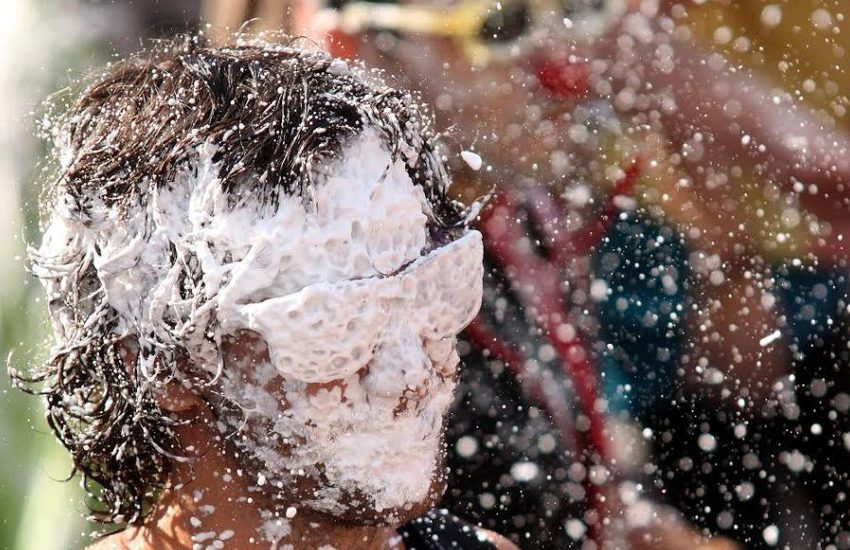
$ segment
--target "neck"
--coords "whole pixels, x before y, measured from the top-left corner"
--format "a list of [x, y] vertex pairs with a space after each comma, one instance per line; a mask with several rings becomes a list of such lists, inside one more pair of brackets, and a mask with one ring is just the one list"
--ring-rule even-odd
[[[233, 451], [228, 452], [227, 445], [216, 444], [190, 465], [178, 463], [173, 476], [173, 481], [191, 480], [166, 492], [141, 526], [129, 529], [117, 535], [123, 543], [119, 547], [161, 549], [192, 548], [198, 544], [208, 548], [219, 539], [228, 548], [285, 548], [290, 545], [295, 548], [320, 548], [327, 545], [338, 550], [351, 548], [364, 550], [402, 548], [399, 536], [394, 528], [343, 524], [326, 515], [314, 514], [299, 509], [296, 502], [291, 509], [282, 509], [280, 503], [272, 504], [268, 498], [256, 490], [233, 459]], [[203, 450], [205, 443], [217, 439], [204, 427], [207, 423], [198, 422], [183, 428], [179, 435], [182, 443]]]

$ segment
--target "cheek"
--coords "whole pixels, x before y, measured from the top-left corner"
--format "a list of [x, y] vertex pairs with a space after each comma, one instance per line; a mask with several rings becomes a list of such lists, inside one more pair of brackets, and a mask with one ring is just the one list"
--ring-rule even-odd
[[371, 361], [368, 366], [368, 371], [364, 379], [364, 387], [369, 394], [385, 398], [399, 397], [408, 391], [420, 392], [427, 386], [431, 375], [431, 365], [419, 338], [411, 332], [393, 334], [391, 338], [384, 341], [375, 352]]
[[366, 370], [365, 368], [360, 370], [357, 374], [345, 380], [334, 380], [330, 382], [304, 384], [304, 396], [314, 405], [318, 403], [323, 404], [329, 403], [336, 406], [357, 397], [358, 392], [354, 391], [360, 383], [361, 377]]
[[456, 379], [458, 367], [460, 360], [456, 348], [456, 338], [452, 337], [434, 341], [432, 340], [426, 341], [425, 349], [432, 362], [435, 372], [440, 376], [447, 379]]

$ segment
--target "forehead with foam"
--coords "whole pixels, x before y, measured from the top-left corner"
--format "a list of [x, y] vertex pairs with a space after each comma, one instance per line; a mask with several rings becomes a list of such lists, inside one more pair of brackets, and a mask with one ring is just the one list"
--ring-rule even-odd
[[[371, 277], [392, 273], [419, 256], [426, 246], [429, 204], [421, 187], [414, 185], [401, 160], [394, 160], [374, 129], [368, 129], [344, 150], [340, 158], [325, 169], [321, 181], [313, 188], [307, 204], [301, 197], [288, 197], [280, 201], [273, 216], [258, 221], [249, 206], [221, 214], [195, 230], [218, 254], [241, 259], [221, 293], [220, 307], [293, 293], [310, 284]], [[216, 265], [206, 271], [215, 272], [222, 266]]]

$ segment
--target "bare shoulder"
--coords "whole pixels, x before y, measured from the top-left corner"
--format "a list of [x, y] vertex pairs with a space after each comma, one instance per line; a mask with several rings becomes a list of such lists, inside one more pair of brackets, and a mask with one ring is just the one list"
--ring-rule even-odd
[[114, 533], [114, 534], [107, 536], [96, 541], [92, 544], [86, 547], [86, 550], [128, 550], [131, 548], [124, 539], [121, 533]]
[[155, 539], [151, 537], [149, 533], [138, 527], [133, 526], [106, 536], [97, 540], [90, 545], [86, 547], [86, 550], [142, 550], [155, 548], [158, 550], [172, 550], [185, 547], [173, 544], [174, 541], [159, 538]]
[[479, 537], [485, 538], [498, 550], [519, 550], [515, 544], [505, 537], [492, 531], [478, 528], [476, 530]]

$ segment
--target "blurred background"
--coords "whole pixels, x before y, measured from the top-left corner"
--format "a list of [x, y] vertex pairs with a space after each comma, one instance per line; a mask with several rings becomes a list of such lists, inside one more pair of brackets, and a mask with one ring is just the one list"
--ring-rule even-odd
[[[485, 21], [480, 35], [457, 43], [404, 41], [404, 22], [388, 29], [363, 28], [353, 43], [336, 42], [340, 52], [360, 39], [359, 55], [423, 91], [451, 139], [482, 154], [486, 166], [479, 179], [459, 165], [459, 193], [473, 199], [493, 185], [527, 190], [530, 179], [543, 184], [570, 206], [566, 227], [590, 227], [610, 194], [617, 221], [569, 266], [588, 283], [569, 281], [576, 330], [587, 334], [604, 391], [600, 402], [625, 482], [618, 487], [625, 502], [635, 487], [677, 509], [701, 534], [730, 536], [746, 547], [850, 548], [846, 507], [850, 490], [850, 384], [847, 379], [847, 252], [839, 233], [848, 218], [847, 90], [848, 6], [842, 1], [801, 0], [563, 0], [558, 27], [596, 29], [578, 64], [576, 51], [549, 45], [550, 56], [522, 65], [506, 44], [513, 42], [508, 16]], [[21, 367], [43, 358], [50, 344], [40, 286], [25, 273], [26, 245], [38, 241], [38, 197], [50, 176], [49, 147], [35, 135], [45, 96], [76, 85], [87, 72], [140, 47], [146, 39], [197, 29], [208, 19], [236, 28], [247, 18], [258, 17], [257, 29], [290, 29], [285, 2], [250, 0], [6, 0], [0, 24], [0, 275], [0, 356]], [[540, 513], [526, 508], [552, 500], [546, 480], [558, 479], [558, 495], [583, 500], [581, 453], [565, 450], [573, 465], [552, 458], [559, 433], [539, 418], [541, 409], [557, 424], [557, 412], [533, 402], [534, 380], [493, 382], [511, 361], [494, 364], [488, 350], [470, 376], [484, 372], [486, 380], [464, 381], [467, 414], [450, 440], [451, 460], [483, 478], [469, 477], [470, 493], [451, 495], [466, 517], [541, 549], [582, 541], [591, 522], [568, 506], [541, 504]], [[88, 531], [82, 497], [68, 459], [48, 431], [39, 401], [11, 388], [7, 376], [0, 376], [0, 548], [49, 550], [84, 546]], [[556, 352], [520, 319], [504, 338], [531, 352], [524, 364], [556, 378], [540, 378], [545, 389], [557, 381]], [[617, 187], [635, 150], [648, 168], [632, 196]], [[494, 289], [490, 302], [498, 323], [515, 304]], [[525, 230], [542, 249], [548, 243], [545, 223]], [[569, 429], [590, 421], [580, 414], [565, 421]], [[525, 446], [508, 449], [501, 442], [527, 439]], [[564, 401], [581, 392], [565, 382]], [[620, 4], [644, 18], [623, 17]], [[488, 69], [479, 69], [482, 56], [493, 56]], [[673, 55], [672, 39], [693, 48], [681, 48]], [[828, 221], [819, 224], [806, 208]], [[497, 478], [492, 491], [480, 487]]]
[[[4, 53], [0, 58], [0, 220], [0, 342], [0, 355], [22, 366], [44, 357], [49, 343], [41, 286], [33, 283], [25, 271], [25, 246], [38, 238], [38, 200], [42, 184], [50, 173], [45, 159], [50, 146], [36, 136], [38, 118], [44, 115], [42, 103], [48, 95], [73, 85], [91, 69], [101, 66], [116, 55], [136, 50], [144, 38], [169, 35], [179, 30], [195, 28], [201, 12], [200, 1], [89, 2], [62, 0], [10, 0], [4, 3], [4, 14], [0, 21], [0, 39]], [[5, 372], [0, 379], [0, 549], [60, 549], [84, 547], [89, 528], [83, 520], [85, 508], [77, 481], [61, 482], [71, 474], [70, 459], [49, 433], [39, 401], [11, 388]]]

